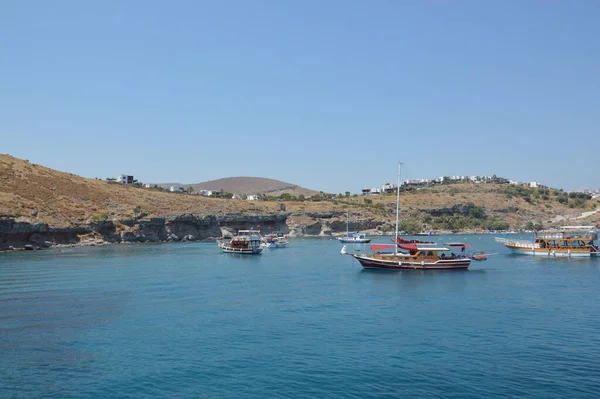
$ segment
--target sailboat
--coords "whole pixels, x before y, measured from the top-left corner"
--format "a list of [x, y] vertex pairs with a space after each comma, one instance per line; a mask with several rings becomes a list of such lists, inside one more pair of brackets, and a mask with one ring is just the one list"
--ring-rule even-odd
[[[400, 207], [400, 193], [401, 169], [402, 163], [398, 163], [398, 179], [397, 194], [395, 244], [393, 253], [379, 253], [377, 252], [369, 254], [362, 253], [349, 253], [344, 246], [340, 252], [345, 255], [349, 255], [356, 259], [364, 269], [410, 270], [445, 270], [468, 269], [471, 262], [470, 258], [461, 253], [457, 254], [452, 251], [452, 247], [448, 247], [440, 246], [435, 243], [414, 242], [406, 243], [399, 242], [398, 231]], [[399, 248], [406, 252], [401, 252], [397, 249]]]
[[338, 240], [343, 243], [370, 243], [371, 239], [367, 237], [365, 233], [355, 232], [350, 232], [349, 229], [349, 212], [347, 212], [347, 217], [346, 228], [347, 226], [346, 236], [342, 237], [338, 237]]

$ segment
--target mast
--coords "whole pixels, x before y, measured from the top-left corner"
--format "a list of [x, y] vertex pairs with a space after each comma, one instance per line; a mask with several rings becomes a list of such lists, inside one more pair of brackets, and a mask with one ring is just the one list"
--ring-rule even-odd
[[349, 237], [349, 211], [347, 211], [347, 232], [346, 237]]
[[403, 165], [403, 163], [399, 161], [398, 165], [397, 186], [397, 195], [396, 214], [396, 218], [395, 239], [395, 253], [399, 252], [398, 251], [398, 235], [399, 223], [400, 201], [400, 194], [401, 172], [401, 168]]

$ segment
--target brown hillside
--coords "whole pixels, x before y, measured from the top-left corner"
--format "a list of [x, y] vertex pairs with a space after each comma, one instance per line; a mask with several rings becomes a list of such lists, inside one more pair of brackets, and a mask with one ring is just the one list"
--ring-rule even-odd
[[[572, 207], [558, 202], [559, 190], [549, 189], [550, 193], [546, 200], [541, 196], [537, 198], [533, 196], [529, 202], [517, 195], [509, 196], [504, 191], [510, 186], [494, 184], [479, 184], [469, 183], [465, 184], [444, 185], [401, 193], [401, 220], [414, 219], [422, 221], [426, 213], [423, 211], [448, 208], [456, 205], [471, 203], [484, 208], [489, 218], [507, 221], [512, 228], [519, 228], [529, 221], [540, 223], [546, 227], [554, 227], [562, 225], [594, 225], [600, 222], [600, 211], [587, 216], [595, 210], [600, 210], [600, 202], [595, 200], [586, 200], [583, 205]], [[383, 210], [389, 215], [395, 215], [396, 195], [381, 195], [383, 196], [357, 197], [348, 199], [350, 203], [359, 205], [365, 202], [365, 198], [372, 201], [371, 207]], [[429, 226], [424, 222], [422, 227], [426, 230]]]
[[[336, 222], [345, 230], [345, 212], [350, 210], [353, 229], [367, 230], [384, 223], [380, 230], [393, 229], [395, 218], [395, 194], [375, 197], [354, 197], [328, 201], [286, 201], [280, 204], [276, 202], [207, 198], [201, 196], [167, 192], [109, 183], [101, 180], [89, 179], [54, 170], [6, 155], [0, 155], [0, 217], [7, 216], [36, 223], [46, 223], [53, 226], [66, 226], [85, 223], [98, 217], [114, 219], [125, 218], [137, 215], [160, 216], [184, 214], [211, 215], [227, 213], [240, 213], [248, 215], [268, 214], [280, 211], [282, 205], [290, 215], [289, 223], [307, 225]], [[470, 203], [483, 207], [487, 216], [493, 220], [506, 220], [512, 228], [519, 228], [529, 221], [543, 223], [545, 227], [564, 225], [596, 224], [600, 222], [600, 212], [593, 213], [600, 205], [598, 201], [589, 200], [573, 208], [557, 201], [559, 192], [553, 189], [547, 198], [532, 196], [528, 202], [520, 196], [510, 196], [505, 193], [507, 186], [490, 184], [460, 184], [439, 186], [403, 193], [401, 199], [401, 220], [417, 220], [425, 231], [429, 228], [427, 210], [447, 208]], [[282, 187], [262, 185], [263, 189], [276, 189]], [[224, 191], [242, 191], [223, 186]], [[271, 179], [250, 179], [267, 181]]]
[[308, 189], [289, 183], [272, 179], [256, 177], [229, 177], [185, 186], [187, 187], [192, 186], [195, 192], [202, 190], [208, 190], [217, 191], [222, 190], [226, 192], [248, 195], [252, 195], [263, 194], [273, 196], [278, 196], [285, 193], [293, 195], [301, 195], [310, 196], [319, 192]]
[[32, 222], [41, 222], [56, 226], [65, 226], [84, 223], [94, 216], [117, 218], [142, 213], [146, 213], [151, 216], [169, 215], [191, 213], [198, 214], [210, 214], [235, 212], [264, 213], [275, 212], [278, 204], [266, 202], [254, 202], [239, 200], [227, 200], [164, 192], [116, 184], [110, 184], [102, 180], [88, 179], [68, 173], [60, 172], [7, 155], [0, 154], [0, 216], [23, 217]]

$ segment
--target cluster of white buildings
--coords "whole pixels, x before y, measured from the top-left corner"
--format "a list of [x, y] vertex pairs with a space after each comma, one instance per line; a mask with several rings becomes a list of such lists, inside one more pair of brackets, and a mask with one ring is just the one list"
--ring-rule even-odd
[[[215, 195], [217, 192], [210, 190], [200, 190], [200, 191], [196, 193], [196, 194], [209, 197]], [[249, 195], [245, 197], [246, 200], [258, 200], [258, 195]], [[243, 199], [245, 198], [241, 195], [236, 193], [233, 193], [231, 198], [234, 199]]]
[[599, 200], [600, 200], [600, 189], [593, 190], [587, 189], [583, 190], [584, 193], [590, 194], [592, 195], [592, 199]]
[[[177, 193], [182, 193], [187, 191], [183, 186], [179, 185], [160, 185], [148, 183], [140, 183], [135, 179], [133, 175], [122, 174], [116, 177], [109, 177], [105, 179], [108, 183], [127, 185], [139, 185], [143, 187], [148, 189], [157, 188], [163, 189], [167, 191]], [[213, 196], [218, 192], [210, 190], [200, 190], [194, 194], [208, 197]], [[249, 195], [244, 197], [247, 200], [258, 200], [260, 196], [256, 195]], [[238, 194], [233, 194], [232, 197], [234, 199], [242, 199], [243, 197]]]
[[[480, 184], [481, 183], [493, 183], [519, 185], [527, 186], [533, 188], [541, 188], [546, 186], [538, 182], [534, 181], [527, 183], [516, 181], [494, 176], [477, 176], [444, 176], [436, 178], [426, 178], [405, 180], [400, 183], [401, 187], [412, 188], [420, 188], [424, 186], [443, 184], [470, 183]], [[385, 184], [379, 187], [366, 188], [362, 189], [362, 195], [376, 195], [395, 192], [397, 185], [391, 184]]]
[[539, 182], [534, 181], [530, 182], [523, 182], [512, 180], [511, 181], [510, 179], [509, 184], [514, 185], [519, 185], [528, 187], [533, 188], [546, 188], [546, 186]]

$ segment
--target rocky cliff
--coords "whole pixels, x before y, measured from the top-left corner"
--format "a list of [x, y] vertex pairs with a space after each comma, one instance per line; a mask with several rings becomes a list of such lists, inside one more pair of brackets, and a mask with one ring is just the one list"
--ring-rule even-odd
[[144, 215], [134, 218], [94, 221], [84, 224], [65, 227], [54, 227], [41, 223], [33, 223], [24, 218], [0, 218], [0, 250], [23, 249], [40, 249], [58, 245], [98, 245], [111, 243], [160, 242], [212, 240], [222, 236], [234, 235], [239, 229], [259, 228], [263, 233], [278, 232], [288, 233], [293, 236], [314, 235], [329, 235], [333, 232], [345, 231], [345, 224], [333, 218], [340, 215], [304, 215], [307, 224], [302, 223], [298, 218], [285, 213], [262, 215], [249, 215], [234, 213], [219, 215], [196, 215], [188, 214], [163, 217], [148, 217]]
[[[89, 179], [55, 170], [7, 155], [0, 154], [0, 250], [15, 248], [42, 248], [59, 244], [78, 245], [131, 242], [154, 242], [188, 240], [207, 240], [226, 235], [234, 235], [239, 229], [258, 228], [265, 233], [280, 231], [293, 236], [326, 236], [346, 232], [346, 211], [350, 215], [348, 228], [352, 231], [394, 231], [395, 225], [396, 195], [339, 197], [326, 200], [320, 195], [308, 200], [293, 200], [282, 202], [216, 198], [180, 193], [171, 193], [129, 185], [113, 184], [97, 179]], [[536, 189], [497, 184], [452, 184], [407, 191], [402, 194], [400, 222], [406, 230], [415, 232], [432, 230], [497, 229], [498, 222], [513, 229], [533, 223], [549, 226], [571, 222], [580, 225], [600, 223], [600, 204], [583, 193], [567, 193], [553, 189]]]

